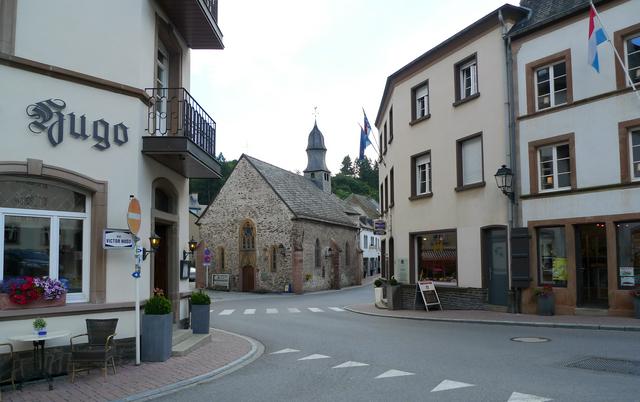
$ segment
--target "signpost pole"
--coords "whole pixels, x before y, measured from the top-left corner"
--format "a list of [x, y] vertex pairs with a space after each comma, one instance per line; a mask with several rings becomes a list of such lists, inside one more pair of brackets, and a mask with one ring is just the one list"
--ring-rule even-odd
[[[134, 277], [135, 285], [135, 326], [136, 348], [136, 365], [138, 366], [141, 364], [140, 359], [141, 352], [140, 337], [140, 302], [139, 275], [136, 277]], [[137, 255], [138, 251], [138, 243], [136, 240], [135, 249]], [[136, 254], [136, 264], [138, 258]], [[137, 265], [136, 269], [140, 268]]]
[[141, 211], [139, 201], [131, 194], [127, 214], [127, 224], [131, 232], [134, 239], [134, 252], [135, 264], [132, 276], [135, 282], [135, 327], [136, 349], [136, 365], [140, 365], [140, 298], [139, 281], [143, 256], [143, 251], [139, 244], [140, 238], [137, 236], [140, 228], [141, 220]]

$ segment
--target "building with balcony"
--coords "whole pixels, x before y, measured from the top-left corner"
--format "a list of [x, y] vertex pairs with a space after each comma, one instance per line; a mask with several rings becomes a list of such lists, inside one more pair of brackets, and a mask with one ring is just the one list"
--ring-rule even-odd
[[[597, 47], [599, 72], [588, 61], [587, 38], [590, 14], [589, 1], [525, 0], [521, 4], [531, 10], [530, 16], [515, 27], [510, 34], [513, 52], [517, 94], [517, 173], [521, 225], [528, 229], [529, 273], [532, 286], [552, 285], [557, 312], [567, 314], [579, 313], [619, 315], [630, 315], [633, 309], [630, 290], [640, 284], [640, 97], [630, 86], [640, 87], [640, 1], [593, 1], [613, 46], [604, 43]], [[530, 290], [523, 297], [524, 312], [534, 312], [536, 301]], [[630, 74], [626, 75], [619, 61], [624, 63]], [[619, 54], [620, 61], [612, 50], [615, 46]]]
[[[134, 337], [135, 282], [139, 280], [141, 299], [149, 298], [154, 288], [162, 288], [173, 303], [174, 323], [188, 317], [189, 279], [180, 273], [180, 261], [189, 240], [189, 178], [219, 178], [220, 166], [216, 160], [216, 125], [211, 115], [190, 94], [190, 49], [223, 49], [215, 0], [139, 0], [42, 2], [29, 0], [1, 0], [0, 5], [0, 79], [2, 83], [0, 151], [0, 282], [21, 276], [47, 276], [62, 280], [68, 287], [65, 306], [34, 309], [0, 309], [1, 338], [30, 331], [32, 316], [47, 317], [49, 330], [65, 329], [74, 333], [85, 332], [84, 317], [119, 317], [118, 338]], [[130, 248], [107, 248], [102, 240], [106, 229], [127, 230], [127, 211], [130, 195], [139, 199], [141, 224], [138, 236], [147, 250], [151, 234], [161, 237], [159, 249], [142, 263], [140, 279], [134, 279], [134, 251]]]

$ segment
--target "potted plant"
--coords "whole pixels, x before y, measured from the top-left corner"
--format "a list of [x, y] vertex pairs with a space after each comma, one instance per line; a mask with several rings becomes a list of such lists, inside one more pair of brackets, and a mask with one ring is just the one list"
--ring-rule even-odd
[[393, 275], [388, 283], [387, 302], [389, 310], [396, 310], [400, 308], [400, 287], [398, 282]]
[[211, 301], [209, 295], [201, 290], [191, 294], [191, 322], [192, 332], [195, 334], [208, 334], [210, 326], [210, 307]]
[[547, 284], [540, 287], [534, 288], [534, 294], [537, 299], [537, 315], [551, 316], [555, 314], [555, 300], [553, 291], [553, 287]]
[[640, 287], [636, 287], [635, 289], [631, 290], [634, 306], [635, 318], [636, 318], [640, 319]]
[[39, 336], [45, 336], [47, 333], [47, 325], [46, 321], [42, 318], [36, 318], [33, 322], [34, 333]]
[[374, 300], [376, 305], [377, 305], [382, 301], [383, 295], [383, 289], [382, 287], [383, 283], [380, 279], [376, 279], [374, 282]]
[[144, 314], [142, 315], [141, 346], [141, 360], [149, 362], [160, 362], [165, 361], [171, 356], [172, 340], [172, 309], [171, 302], [165, 297], [162, 289], [155, 288], [153, 292], [153, 296], [147, 300], [144, 306]]

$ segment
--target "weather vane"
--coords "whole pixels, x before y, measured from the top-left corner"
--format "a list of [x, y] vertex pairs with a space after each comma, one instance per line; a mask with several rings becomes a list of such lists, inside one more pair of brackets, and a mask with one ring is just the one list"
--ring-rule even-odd
[[317, 111], [318, 107], [316, 106], [314, 106], [314, 110], [313, 114], [316, 120], [317, 120], [317, 118], [319, 114], [318, 109]]

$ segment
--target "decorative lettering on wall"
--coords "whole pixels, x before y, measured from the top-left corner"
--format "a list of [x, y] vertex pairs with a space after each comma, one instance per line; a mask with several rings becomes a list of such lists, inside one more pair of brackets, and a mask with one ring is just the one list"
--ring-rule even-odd
[[[85, 140], [92, 138], [95, 143], [92, 147], [102, 152], [111, 147], [110, 137], [116, 145], [121, 146], [128, 142], [128, 127], [121, 122], [112, 126], [108, 122], [103, 119], [94, 120], [91, 126], [92, 130], [91, 134], [87, 134], [87, 126], [86, 117], [84, 114], [78, 117], [72, 112], [65, 115], [61, 112], [66, 108], [66, 103], [60, 99], [48, 99], [29, 105], [26, 110], [27, 115], [35, 120], [28, 124], [29, 130], [37, 135], [46, 131], [48, 139], [52, 146], [56, 146], [63, 142], [66, 133], [74, 139]], [[68, 128], [65, 132], [65, 122], [68, 122]]]

